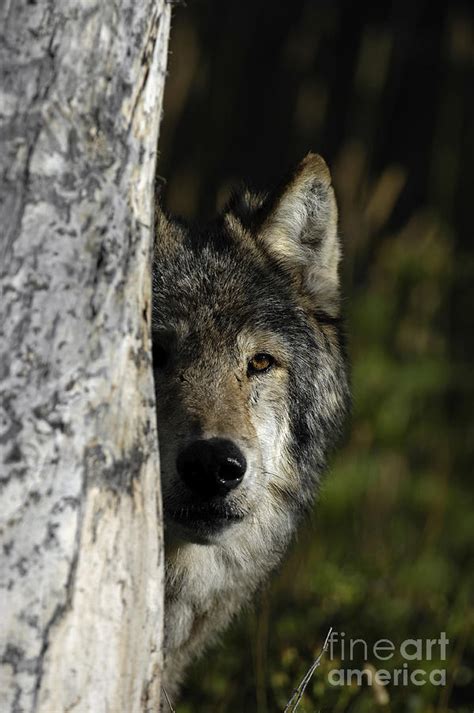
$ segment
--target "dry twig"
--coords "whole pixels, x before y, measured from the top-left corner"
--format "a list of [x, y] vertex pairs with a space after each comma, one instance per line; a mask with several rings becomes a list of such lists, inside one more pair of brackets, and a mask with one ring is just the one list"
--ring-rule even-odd
[[322, 658], [328, 647], [328, 643], [333, 629], [332, 626], [329, 630], [321, 651], [303, 678], [299, 685], [295, 690], [291, 698], [288, 702], [283, 713], [294, 713], [314, 672], [319, 666]]
[[166, 689], [162, 685], [162, 690], [164, 694], [169, 707], [171, 713], [176, 713], [175, 710], [172, 705]]

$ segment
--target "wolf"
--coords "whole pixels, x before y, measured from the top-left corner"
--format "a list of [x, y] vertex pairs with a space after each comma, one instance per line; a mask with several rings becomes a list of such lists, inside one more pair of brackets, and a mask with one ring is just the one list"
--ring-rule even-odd
[[348, 371], [343, 332], [339, 278], [340, 245], [337, 228], [337, 208], [329, 171], [322, 157], [310, 153], [274, 190], [260, 194], [244, 189], [236, 193], [219, 216], [208, 225], [194, 226], [157, 210], [153, 271], [152, 338], [165, 531], [165, 630], [163, 686], [169, 696], [176, 697], [188, 664], [222, 631], [280, 561], [302, 516], [311, 508], [330, 451], [341, 433], [350, 402]]

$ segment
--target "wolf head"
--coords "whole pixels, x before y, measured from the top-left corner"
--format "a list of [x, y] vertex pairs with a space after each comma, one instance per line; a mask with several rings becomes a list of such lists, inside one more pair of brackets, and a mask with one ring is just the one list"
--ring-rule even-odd
[[340, 249], [337, 234], [337, 209], [328, 168], [320, 156], [309, 154], [278, 188], [265, 196], [240, 191], [213, 224], [195, 228], [158, 213], [153, 276], [153, 349], [166, 533], [168, 538], [223, 547], [223, 551], [243, 553], [248, 558], [263, 552], [269, 566], [279, 558], [301, 514], [311, 505], [329, 451], [339, 433], [346, 414], [349, 394], [344, 351], [341, 336], [338, 268]]

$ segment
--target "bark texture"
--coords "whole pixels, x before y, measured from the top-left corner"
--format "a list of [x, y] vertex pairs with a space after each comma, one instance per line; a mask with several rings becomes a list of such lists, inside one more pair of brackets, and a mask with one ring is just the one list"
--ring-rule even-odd
[[2, 712], [123, 711], [155, 711], [159, 708], [163, 603], [163, 565], [157, 441], [150, 355], [150, 259], [154, 171], [167, 54], [170, 8], [163, 0], [77, 0], [73, 2], [6, 0], [0, 7], [0, 164], [1, 168], [0, 445], [0, 708]]

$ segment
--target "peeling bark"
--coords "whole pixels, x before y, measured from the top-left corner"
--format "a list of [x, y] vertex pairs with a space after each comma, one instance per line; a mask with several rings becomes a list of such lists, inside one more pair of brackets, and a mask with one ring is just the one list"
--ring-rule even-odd
[[131, 0], [66, 2], [6, 0], [0, 10], [0, 164], [2, 175], [0, 206], [1, 241], [0, 246], [0, 545], [0, 707], [2, 711], [80, 712], [156, 711], [159, 707], [163, 602], [163, 565], [157, 441], [150, 355], [150, 263], [155, 162], [167, 54], [170, 8], [163, 0]]

